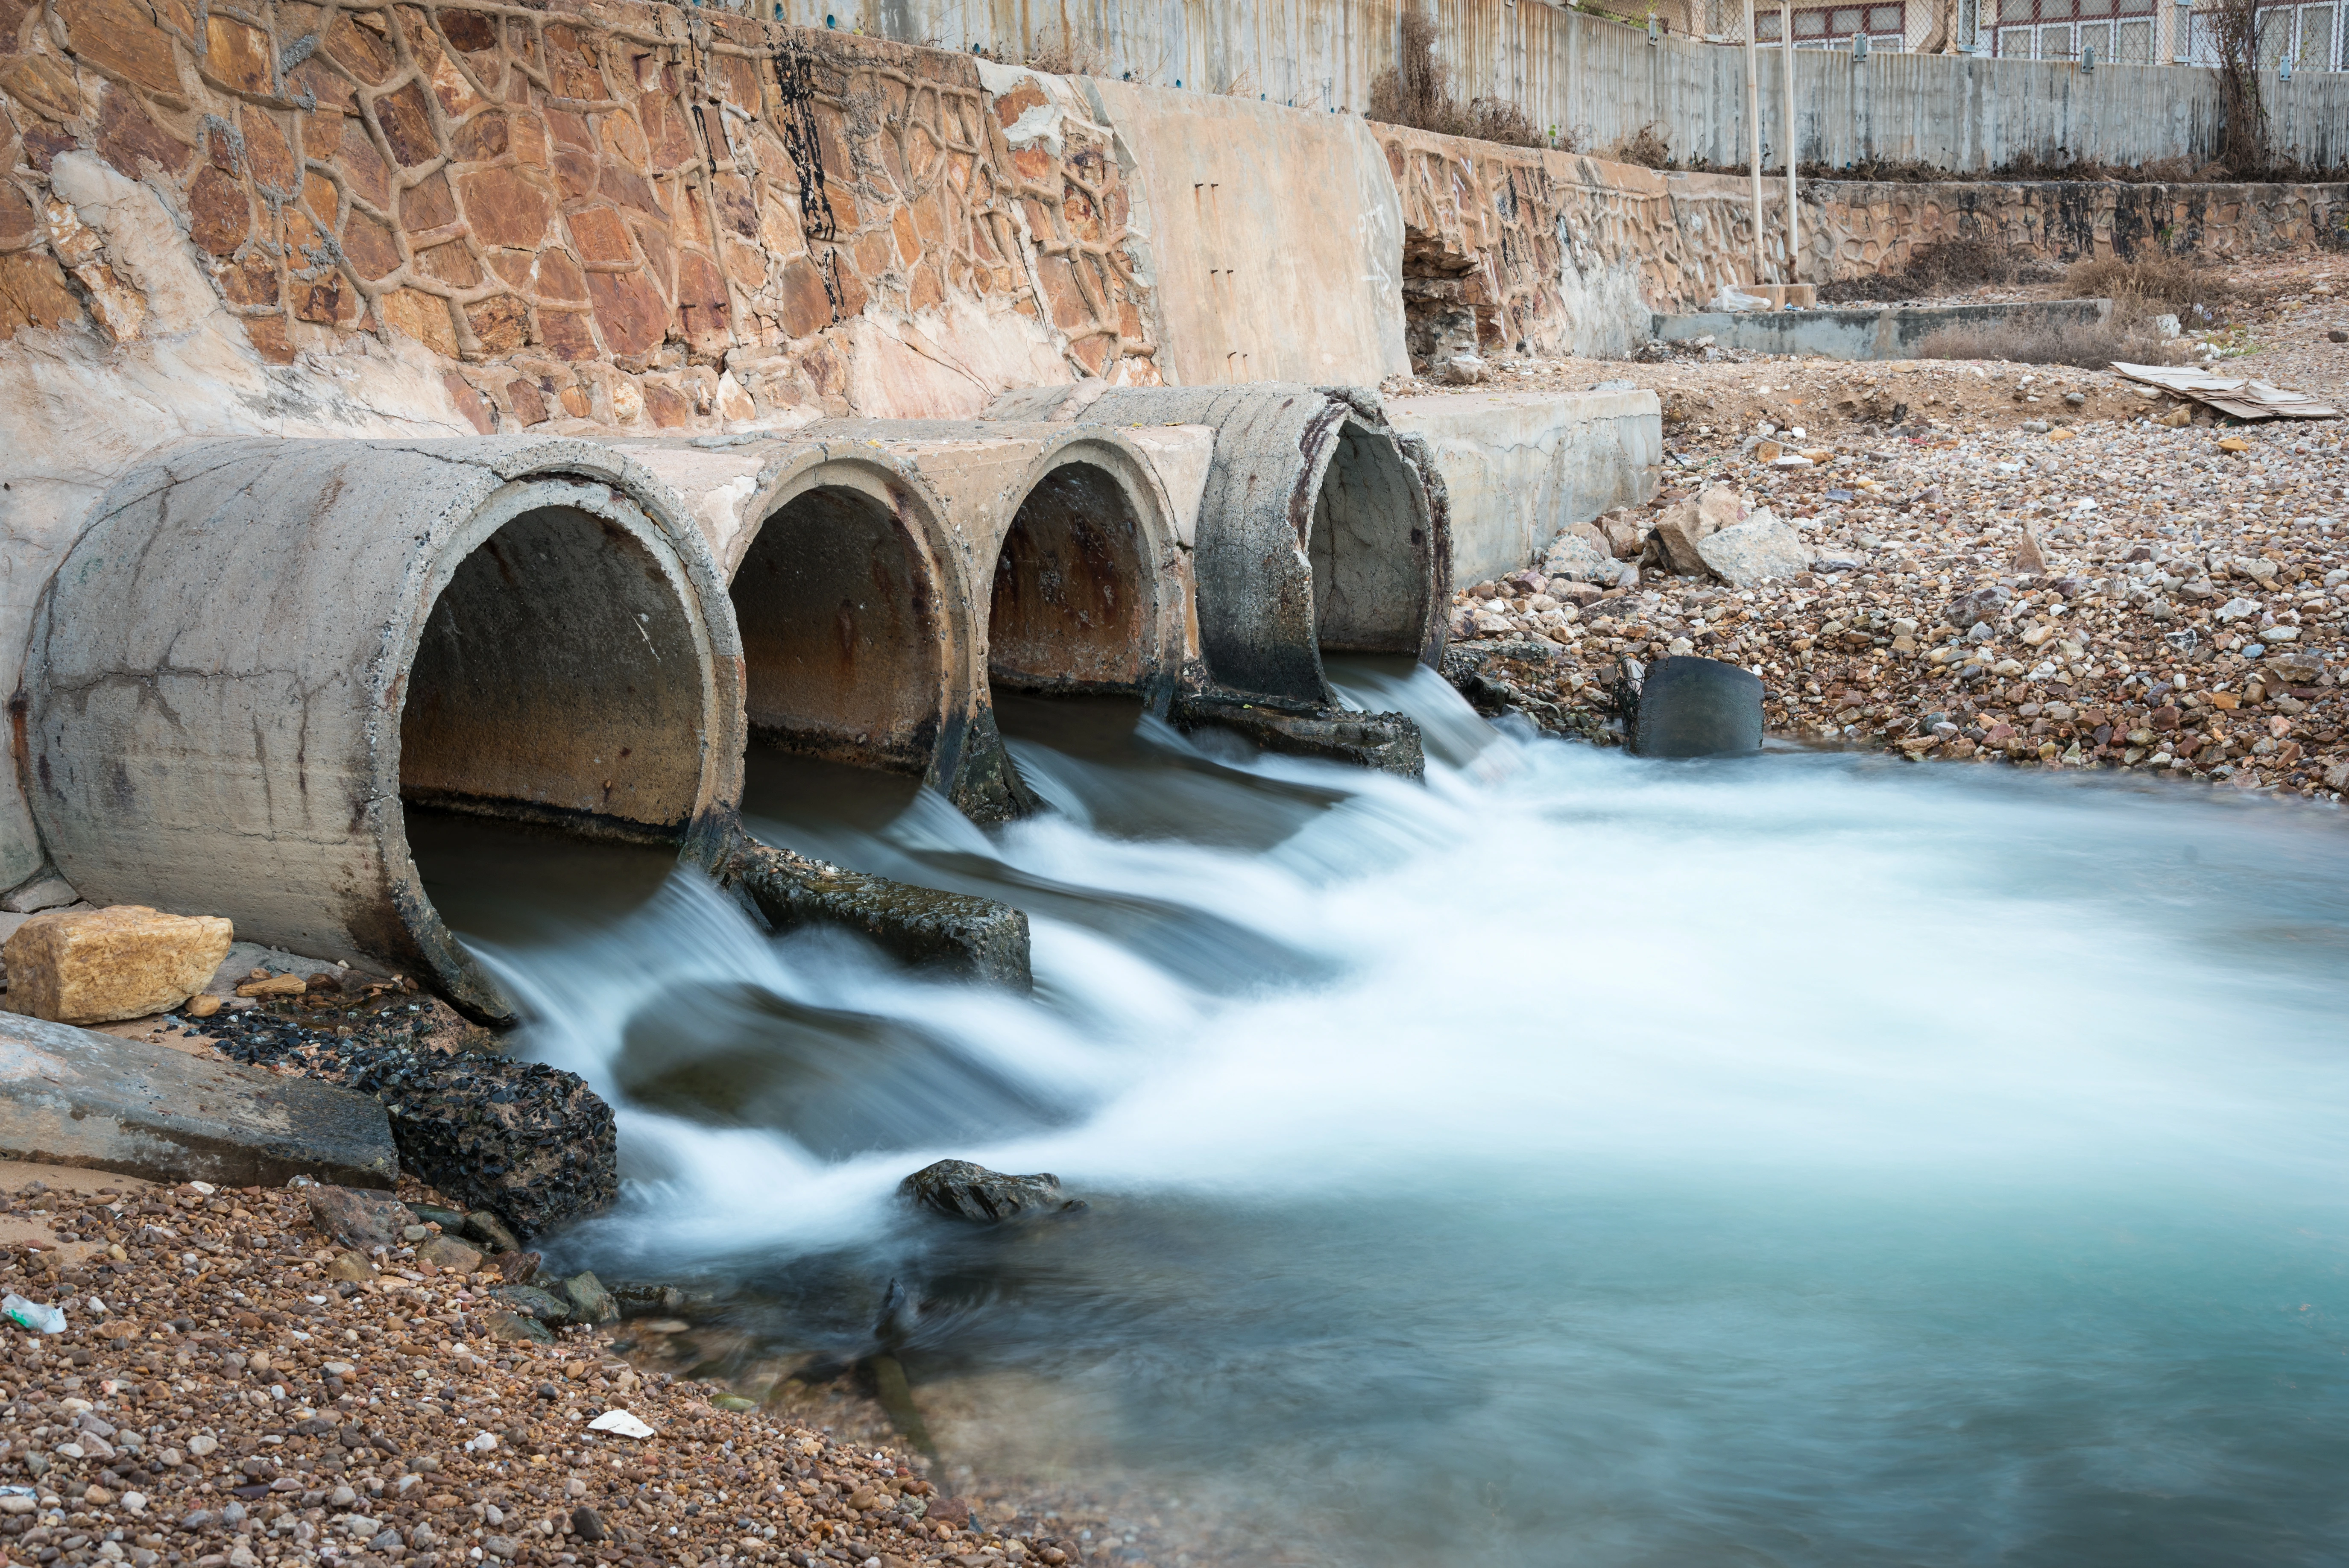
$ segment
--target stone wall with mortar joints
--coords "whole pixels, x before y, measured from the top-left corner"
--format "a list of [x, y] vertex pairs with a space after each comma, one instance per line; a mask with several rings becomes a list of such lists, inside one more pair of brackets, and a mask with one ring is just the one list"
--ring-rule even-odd
[[2128, 184], [2092, 181], [1902, 183], [1821, 181], [1804, 186], [1806, 278], [1822, 281], [1899, 270], [1920, 245], [1960, 237], [1988, 236], [2013, 254], [2054, 262], [2166, 252], [2224, 262], [2302, 251], [2337, 240], [2349, 215], [2349, 184]]
[[1568, 153], [1517, 148], [1381, 125], [1375, 128], [1402, 197], [1409, 267], [1457, 274], [1462, 301], [1476, 314], [1478, 345], [1487, 351], [1544, 355], [1622, 353], [1629, 335], [1646, 335], [1646, 311], [1692, 309], [1750, 270], [1751, 211], [1745, 185], [1728, 177], [1667, 173]]
[[[1407, 288], [1442, 273], [1475, 320], [1477, 346], [1488, 353], [1619, 355], [1647, 330], [1626, 314], [1696, 310], [1729, 281], [1752, 281], [1751, 184], [1734, 176], [1671, 174], [1583, 157], [1377, 126], [1404, 212]], [[1920, 244], [1962, 236], [1988, 235], [2013, 255], [2054, 262], [2161, 251], [2224, 261], [2299, 251], [2337, 240], [2349, 218], [2349, 184], [2175, 185], [2085, 181], [1899, 183], [1816, 181], [1802, 183], [1804, 278], [1814, 283], [1901, 269]], [[1776, 281], [1785, 253], [1783, 171], [1764, 183], [1765, 281]]]
[[[477, 428], [514, 428], [563, 419], [676, 428], [792, 411], [936, 412], [936, 387], [855, 376], [860, 323], [888, 321], [890, 338], [963, 380], [1009, 384], [1089, 373], [1140, 383], [1156, 379], [1147, 301], [1115, 260], [1123, 210], [1114, 161], [1077, 139], [1054, 156], [1014, 152], [967, 57], [663, 5], [545, 11], [508, 5], [223, 3], [193, 12], [169, 0], [0, 0], [0, 112], [14, 178], [0, 181], [0, 337], [28, 325], [89, 325], [119, 340], [134, 331], [142, 303], [44, 179], [57, 154], [80, 147], [162, 194], [260, 355], [279, 364], [356, 332], [400, 332], [450, 361], [447, 387]], [[930, 407], [863, 407], [901, 388]]]

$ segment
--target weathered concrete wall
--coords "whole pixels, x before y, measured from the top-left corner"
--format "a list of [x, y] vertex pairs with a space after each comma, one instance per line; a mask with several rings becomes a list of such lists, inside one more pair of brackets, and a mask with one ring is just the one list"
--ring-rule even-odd
[[2025, 328], [2099, 322], [2111, 315], [2111, 300], [2087, 299], [2013, 304], [1700, 313], [1655, 316], [1655, 336], [1667, 341], [1711, 340], [1722, 347], [1754, 353], [1812, 356], [1847, 361], [1899, 359], [1914, 356], [1926, 339], [1944, 329], [2006, 325]]
[[1745, 182], [1721, 176], [1667, 173], [1576, 155], [1513, 147], [1386, 126], [1375, 126], [1402, 202], [1407, 312], [1455, 301], [1475, 315], [1476, 339], [1483, 347], [1506, 352], [1619, 356], [1646, 337], [1652, 310], [1692, 308], [1750, 273], [1751, 203]]
[[1274, 380], [1366, 385], [1409, 369], [1400, 319], [1402, 226], [1394, 185], [1368, 123], [1355, 117], [1309, 115], [1235, 97], [1192, 94], [1083, 77], [1077, 83], [1102, 119], [1116, 127], [1133, 208], [1127, 238], [1155, 301], [1172, 360], [1167, 380], [1195, 386]]
[[1460, 584], [1486, 581], [1531, 563], [1560, 529], [1615, 508], [1643, 502], [1654, 494], [1663, 455], [1660, 404], [1654, 392], [1640, 390], [1571, 395], [1504, 393], [1394, 398], [1384, 405], [1393, 427], [1427, 443], [1451, 501], [1452, 579]]
[[[2215, 72], [2178, 67], [2105, 67], [2085, 74], [2071, 64], [1876, 52], [1857, 62], [1843, 50], [1797, 51], [1795, 95], [1801, 156], [1843, 165], [1869, 157], [1920, 160], [1958, 171], [1990, 170], [2025, 156], [2071, 155], [2132, 163], [2178, 156], [2215, 157], [2221, 113]], [[842, 28], [1016, 58], [1049, 55], [1089, 74], [1327, 111], [1363, 112], [1376, 75], [1392, 63], [1401, 14], [1420, 0], [1240, 0], [1211, 7], [1168, 0], [1071, 0], [1048, 7], [994, 0], [785, 0], [787, 19], [819, 28], [831, 15]], [[1494, 96], [1520, 107], [1537, 129], [1601, 150], [1651, 125], [1682, 160], [1743, 164], [1747, 155], [1744, 50], [1671, 36], [1651, 45], [1643, 30], [1554, 5], [1499, 0], [1447, 0], [1433, 7], [1438, 50], [1462, 98]], [[2279, 150], [2321, 168], [2349, 162], [2349, 73], [2305, 71], [2285, 85], [2270, 73], [2262, 83]], [[1783, 164], [1783, 90], [1775, 55], [1759, 92], [1765, 156]], [[1657, 7], [1679, 36], [1689, 29], [1680, 5]]]

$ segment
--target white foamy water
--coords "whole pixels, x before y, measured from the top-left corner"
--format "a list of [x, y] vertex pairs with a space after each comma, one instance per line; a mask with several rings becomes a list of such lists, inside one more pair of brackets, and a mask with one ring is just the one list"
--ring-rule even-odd
[[611, 1274], [771, 1274], [800, 1255], [916, 1273], [933, 1252], [969, 1267], [968, 1243], [913, 1223], [890, 1196], [902, 1175], [938, 1157], [1056, 1174], [1096, 1206], [980, 1296], [941, 1305], [924, 1341], [935, 1372], [1018, 1368], [1079, 1394], [1088, 1430], [1143, 1467], [1326, 1497], [1316, 1536], [1339, 1562], [2334, 1562], [2349, 1444], [2343, 1140], [2349, 857], [2337, 816], [2060, 777], [1786, 753], [1735, 763], [1663, 764], [1487, 729], [1432, 675], [1401, 686], [1359, 675], [1358, 699], [1420, 713], [1435, 758], [1426, 787], [1277, 758], [1236, 764], [1149, 723], [1126, 749], [1017, 749], [1050, 815], [983, 832], [932, 799], [874, 834], [813, 819], [769, 825], [775, 838], [861, 868], [1009, 899], [1032, 914], [1036, 998], [901, 976], [842, 937], [769, 938], [708, 886], [679, 877], [637, 912], [590, 928], [476, 942], [535, 1019], [525, 1048], [584, 1074], [620, 1108], [626, 1200], [565, 1245]]

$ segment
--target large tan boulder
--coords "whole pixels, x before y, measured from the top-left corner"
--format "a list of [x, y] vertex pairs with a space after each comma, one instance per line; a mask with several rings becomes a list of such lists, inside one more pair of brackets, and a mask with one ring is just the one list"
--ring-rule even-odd
[[208, 982], [224, 961], [233, 940], [233, 923], [225, 918], [166, 915], [145, 906], [121, 905], [95, 910], [57, 911], [36, 915], [22, 924], [0, 950], [8, 976], [7, 1009], [57, 1022], [84, 1025], [146, 1016], [178, 1006]]
[[1744, 522], [1748, 511], [1735, 492], [1723, 486], [1709, 488], [1702, 496], [1682, 501], [1667, 509], [1658, 520], [1654, 531], [1654, 544], [1663, 564], [1678, 575], [1706, 575], [1707, 567], [1698, 547], [1702, 541], [1723, 529]]

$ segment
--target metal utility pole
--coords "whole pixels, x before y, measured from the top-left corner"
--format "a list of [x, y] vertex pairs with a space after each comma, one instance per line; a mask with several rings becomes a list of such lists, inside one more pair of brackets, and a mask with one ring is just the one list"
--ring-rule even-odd
[[1754, 0], [1744, 0], [1744, 18], [1746, 68], [1746, 119], [1750, 132], [1754, 264], [1753, 283], [1758, 286], [1764, 282], [1762, 145], [1759, 115], [1756, 30]]
[[1795, 83], [1795, 52], [1790, 3], [1781, 0], [1781, 48], [1785, 57], [1783, 77], [1785, 105], [1783, 118], [1785, 141], [1788, 258], [1786, 280], [1789, 284], [1799, 283], [1799, 219], [1796, 202], [1796, 121]]

